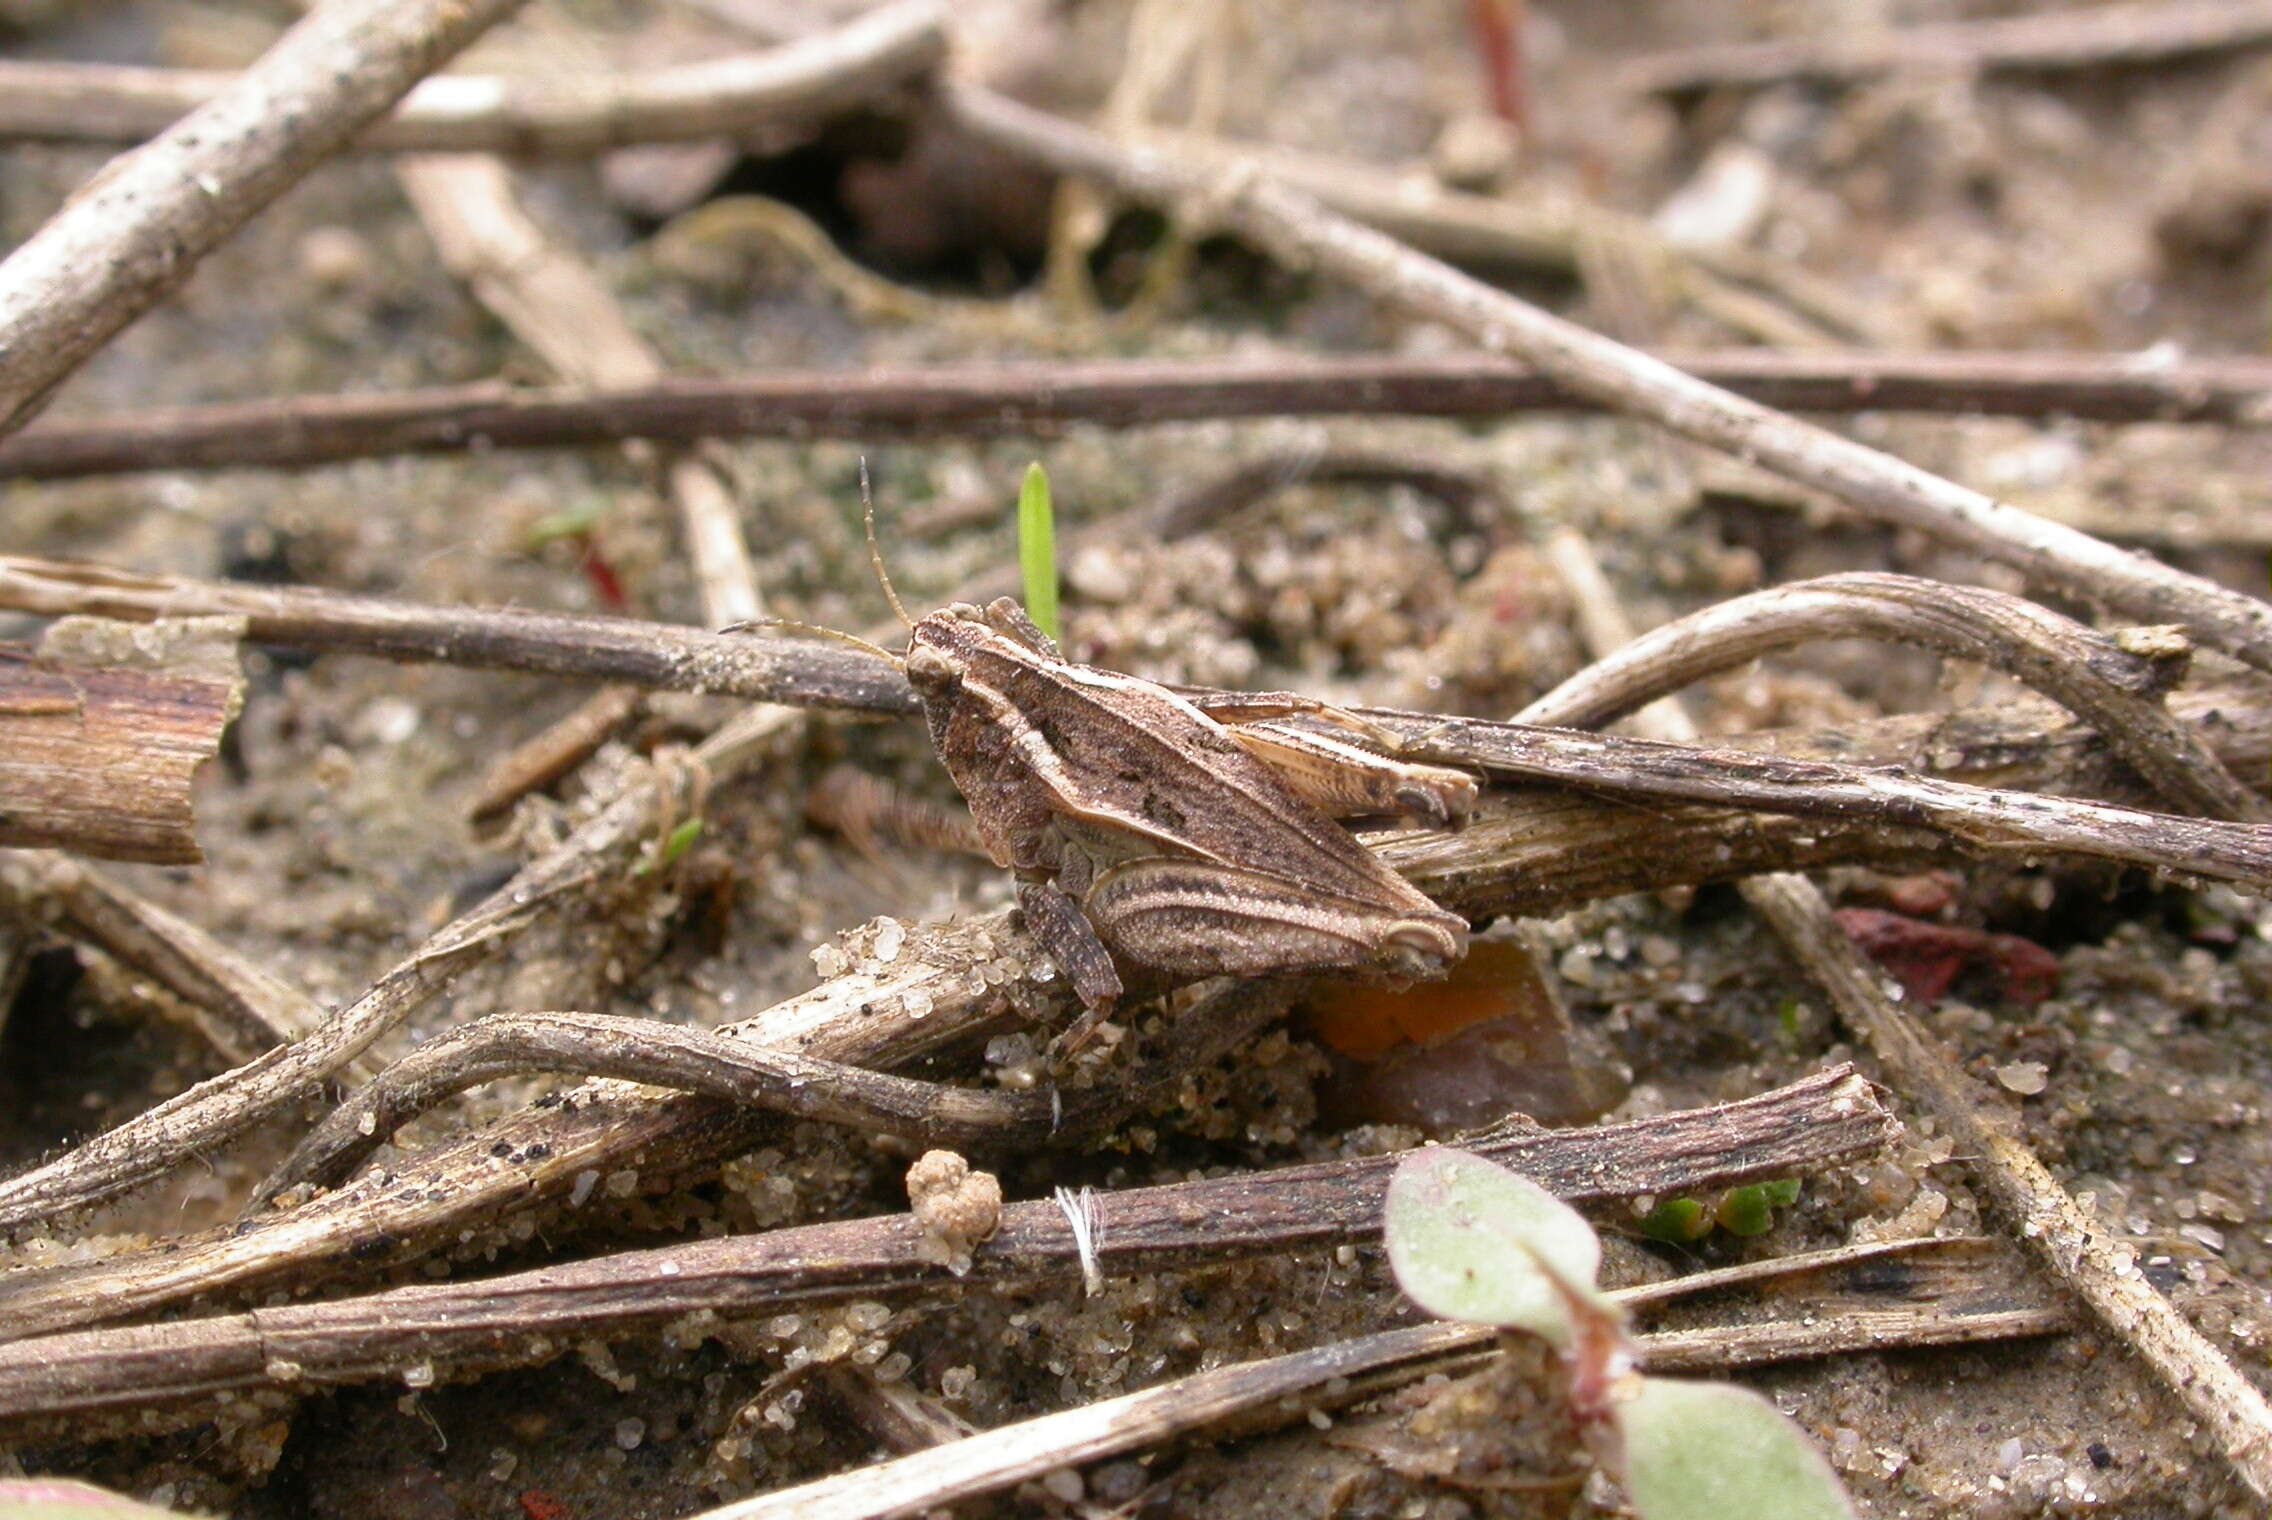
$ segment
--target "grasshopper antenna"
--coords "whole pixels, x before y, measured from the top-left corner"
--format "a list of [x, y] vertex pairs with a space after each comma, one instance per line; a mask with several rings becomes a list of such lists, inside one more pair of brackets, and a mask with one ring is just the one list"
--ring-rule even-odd
[[760, 632], [777, 632], [829, 640], [846, 644], [881, 658], [899, 667], [904, 664], [902, 657], [854, 634], [820, 625], [782, 617], [767, 616], [726, 625], [717, 630], [720, 634], [738, 634]]
[[904, 626], [912, 630], [914, 625], [897, 595], [884, 564], [877, 538], [872, 494], [867, 460], [863, 454], [858, 462], [864, 525], [867, 545], [873, 569], [892, 608]]

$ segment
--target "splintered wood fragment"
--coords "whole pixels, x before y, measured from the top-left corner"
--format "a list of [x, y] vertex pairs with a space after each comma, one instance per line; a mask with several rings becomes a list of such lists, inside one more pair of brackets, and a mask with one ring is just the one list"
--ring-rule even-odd
[[1635, 58], [1616, 71], [1616, 87], [1635, 93], [1687, 94], [1718, 87], [1754, 87], [1790, 80], [1851, 81], [1905, 69], [2041, 72], [2138, 64], [2272, 43], [2272, 3], [2260, 0], [2151, 0], [2140, 3], [2050, 9], [2043, 13], [1884, 30], [1832, 28], [1815, 37], [1697, 47]]
[[2021, 511], [1868, 446], [1731, 393], [1462, 273], [1274, 181], [1256, 166], [1226, 171], [1154, 147], [1134, 152], [1084, 128], [971, 85], [949, 82], [939, 92], [958, 122], [979, 138], [1027, 162], [1105, 182], [1124, 196], [1237, 233], [1290, 264], [1345, 280], [1388, 304], [1444, 322], [1488, 352], [1523, 359], [1576, 392], [1845, 501], [1867, 515], [1976, 550], [2027, 575], [2147, 624], [2182, 624], [2200, 643], [2272, 672], [2272, 605]]
[[[1052, 1199], [1007, 1206], [997, 1232], [976, 1250], [971, 1270], [958, 1279], [929, 1258], [923, 1226], [909, 1214], [808, 1225], [552, 1265], [484, 1280], [417, 1285], [354, 1299], [256, 1309], [243, 1314], [43, 1337], [0, 1347], [0, 1419], [49, 1416], [264, 1385], [287, 1363], [296, 1382], [322, 1384], [394, 1377], [410, 1358], [465, 1370], [544, 1361], [574, 1339], [621, 1334], [699, 1313], [751, 1317], [784, 1305], [891, 1296], [959, 1284], [1081, 1280], [1082, 1258], [1069, 1219]], [[1472, 1146], [1575, 1202], [1689, 1191], [1805, 1170], [1877, 1150], [1897, 1132], [1868, 1082], [1843, 1064], [1771, 1092], [1724, 1105], [1585, 1129], [1484, 1134]], [[1377, 1156], [1096, 1195], [1095, 1259], [1108, 1275], [1206, 1265], [1379, 1238], [1381, 1203], [1396, 1157]]]
[[0, 646], [0, 846], [52, 848], [94, 858], [176, 865], [199, 863], [192, 791], [197, 769], [213, 756], [240, 697], [237, 682], [216, 675], [118, 666], [95, 666], [37, 656], [28, 646]]
[[[909, 0], [877, 8], [838, 30], [772, 49], [637, 74], [560, 79], [442, 75], [413, 89], [393, 114], [357, 139], [357, 148], [390, 151], [587, 155], [638, 142], [683, 141], [733, 134], [768, 123], [822, 117], [911, 80], [935, 66], [947, 49], [943, 10], [936, 0]], [[27, 60], [0, 60], [0, 137], [115, 143], [138, 143], [231, 87], [240, 76], [200, 71]]]
[[[917, 438], [1051, 436], [1075, 426], [1134, 428], [1222, 418], [1364, 415], [1488, 418], [1535, 411], [1594, 411], [1604, 405], [1523, 365], [1481, 354], [1402, 358], [1288, 353], [1274, 360], [1144, 360], [977, 364], [811, 371], [784, 370], [581, 388], [518, 388], [494, 382], [377, 394], [305, 395], [46, 420], [0, 443], [0, 478], [48, 479], [133, 471], [254, 467], [297, 468], [397, 454], [584, 447], [633, 439], [680, 443], [705, 438]], [[2272, 419], [2272, 361], [2248, 358], [2036, 353], [1779, 353], [1755, 350], [1662, 354], [1675, 367], [1763, 404], [1794, 412], [1892, 412], [2255, 426]]]
[[[1197, 1434], [1252, 1434], [1478, 1358], [1501, 1334], [1494, 1328], [1437, 1322], [1182, 1377], [1140, 1392], [1009, 1425], [909, 1455], [705, 1511], [697, 1520], [885, 1520], [926, 1513], [1063, 1469]], [[1864, 1349], [1969, 1343], [2043, 1334], [2065, 1327], [2069, 1316], [2061, 1306], [2023, 1288], [2007, 1308], [1841, 1305], [1764, 1323], [1736, 1323], [1635, 1337], [1639, 1364], [1650, 1373], [1696, 1372], [1811, 1358]]]
[[339, 0], [290, 28], [253, 66], [223, 83], [215, 93], [148, 143], [118, 157], [0, 264], [0, 435], [22, 424], [49, 392], [106, 341], [189, 277], [201, 259], [258, 211], [388, 109], [419, 80], [517, 7], [521, 0]]

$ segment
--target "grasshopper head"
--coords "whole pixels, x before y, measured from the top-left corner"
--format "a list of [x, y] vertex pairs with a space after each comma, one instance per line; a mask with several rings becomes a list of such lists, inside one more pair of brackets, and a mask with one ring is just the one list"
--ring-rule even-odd
[[918, 696], [927, 700], [948, 696], [960, 685], [967, 662], [971, 609], [957, 605], [927, 615], [913, 625], [904, 665], [906, 677]]

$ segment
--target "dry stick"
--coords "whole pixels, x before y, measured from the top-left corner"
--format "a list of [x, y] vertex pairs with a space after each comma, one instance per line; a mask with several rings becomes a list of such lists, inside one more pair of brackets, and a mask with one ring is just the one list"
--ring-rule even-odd
[[[1340, 214], [1440, 258], [1483, 267], [1529, 266], [1587, 275], [1588, 248], [1620, 246], [1655, 261], [1698, 307], [1722, 322], [1772, 346], [1821, 347], [1825, 331], [1876, 348], [1899, 346], [1887, 318], [1782, 260], [1750, 250], [1674, 246], [1644, 219], [1578, 198], [1535, 193], [1513, 201], [1438, 187], [1409, 175], [1361, 161], [1168, 129], [1152, 129], [1138, 141], [1216, 176], [1256, 162], [1269, 176]], [[1770, 291], [1805, 322], [1735, 287], [1741, 283]]]
[[87, 865], [57, 855], [23, 854], [0, 858], [0, 903], [16, 914], [53, 920], [60, 932], [84, 942], [158, 984], [201, 1013], [206, 1036], [231, 1061], [240, 1062], [307, 1035], [329, 1015], [317, 1003], [190, 924]]
[[[945, 1445], [707, 1510], [697, 1520], [880, 1520], [926, 1513], [1046, 1474], [1196, 1434], [1249, 1434], [1369, 1396], [1380, 1389], [1460, 1367], [1495, 1347], [1502, 1332], [1487, 1326], [1436, 1322], [1186, 1376], [1137, 1393], [1019, 1422]], [[2040, 1334], [2063, 1327], [2068, 1318], [2058, 1306], [2041, 1302], [2006, 1308], [1971, 1305], [1946, 1314], [1933, 1306], [1865, 1309], [1844, 1305], [1821, 1314], [1636, 1336], [1641, 1369], [1658, 1374], [1718, 1370], [1897, 1346], [1945, 1345]], [[1610, 1294], [1631, 1307], [1721, 1287], [1724, 1274], [1704, 1274]], [[1825, 1264], [1805, 1257], [1760, 1265], [1805, 1273]]]
[[[0, 1274], [0, 1339], [123, 1317], [235, 1285], [304, 1276], [312, 1270], [363, 1270], [417, 1255], [494, 1226], [501, 1217], [609, 1174], [629, 1172], [665, 1189], [778, 1136], [771, 1116], [705, 1096], [653, 1093], [603, 1080], [517, 1111], [480, 1132], [369, 1172], [305, 1204], [248, 1219], [237, 1226], [80, 1266]], [[999, 1026], [1010, 987], [987, 981], [981, 971], [1010, 954], [1027, 954], [1002, 912], [956, 926], [910, 926], [900, 952], [885, 966], [864, 955], [859, 966], [716, 1034], [816, 1058], [873, 1066], [909, 1062]]]
[[513, 12], [520, 0], [340, 0], [292, 27], [268, 52], [201, 106], [143, 147], [119, 156], [0, 265], [0, 435], [22, 425], [39, 401], [97, 348], [188, 277], [205, 254], [495, 21]]
[[942, 87], [956, 118], [977, 136], [1013, 154], [1058, 170], [1104, 180], [1124, 195], [1235, 230], [1296, 266], [1314, 266], [1463, 332], [1489, 352], [1518, 356], [1579, 393], [1837, 497], [1869, 515], [1957, 543], [2144, 623], [2183, 623], [2201, 642], [2262, 669], [2272, 670], [2272, 607], [2026, 513], [1863, 445], [1746, 400], [1550, 314], [1339, 216], [1264, 177], [1206, 172], [1157, 152], [1131, 152], [1072, 124], [964, 84]]
[[[511, 331], [562, 374], [584, 386], [650, 385], [662, 378], [665, 367], [588, 265], [553, 240], [518, 206], [506, 164], [490, 156], [415, 156], [398, 162], [397, 176], [449, 266]], [[666, 491], [676, 509], [709, 626], [722, 627], [760, 617], [762, 602], [733, 499], [716, 472], [692, 453], [675, 451], [661, 464]], [[588, 696], [573, 712], [502, 756], [487, 772], [475, 801], [477, 812], [497, 813], [519, 798], [510, 784], [566, 773], [639, 710], [635, 693], [616, 684]]]
[[645, 709], [646, 693], [638, 687], [614, 683], [587, 697], [571, 713], [515, 746], [486, 769], [465, 809], [468, 821], [480, 826], [503, 816], [523, 797], [554, 784], [596, 753], [610, 738], [633, 723]]
[[2259, 1501], [2272, 1500], [2272, 1407], [2254, 1385], [2145, 1278], [2131, 1249], [2090, 1218], [2028, 1147], [2003, 1100], [1966, 1076], [1911, 1015], [1887, 998], [1878, 972], [1836, 926], [1821, 892], [1804, 877], [1777, 874], [1746, 883], [1746, 897], [1768, 918], [1795, 957], [1828, 992], [1846, 1023], [1868, 1041], [1892, 1085], [1937, 1118], [1991, 1204], [2033, 1257], [2088, 1307], [2099, 1324], [2148, 1366], [2179, 1402], [2211, 1432], [2220, 1451]]
[[[626, 872], [680, 791], [671, 778], [658, 776], [633, 786], [556, 849], [528, 865], [488, 898], [441, 929], [350, 1004], [295, 1044], [278, 1048], [194, 1087], [36, 1168], [0, 1183], [0, 1229], [12, 1229], [101, 1201], [170, 1170], [201, 1150], [225, 1143], [313, 1090], [445, 986], [451, 975], [494, 953], [552, 903], [606, 872]], [[733, 722], [693, 753], [714, 780], [764, 752], [782, 721], [779, 713], [759, 711]]]
[[[650, 386], [664, 377], [664, 365], [587, 264], [557, 244], [517, 205], [506, 165], [492, 157], [411, 157], [398, 164], [398, 176], [448, 264], [513, 332], [563, 374], [588, 386]], [[764, 611], [734, 501], [715, 471], [689, 453], [667, 459], [663, 470], [695, 571], [707, 622], [715, 628], [755, 619]]]
[[1986, 20], [1918, 26], [1875, 33], [1844, 31], [1809, 39], [1707, 46], [1635, 58], [1617, 70], [1616, 85], [1626, 91], [1681, 94], [1722, 86], [1757, 86], [1788, 80], [1852, 80], [1903, 69], [2047, 71], [2140, 63], [2272, 43], [2272, 4], [2262, 0], [2199, 0], [2195, 3], [2165, 3], [2116, 4]]
[[147, 576], [95, 566], [0, 555], [0, 608], [51, 616], [84, 613], [141, 621], [202, 611], [244, 616], [253, 641], [326, 652], [350, 652], [409, 662], [436, 662], [622, 682], [651, 688], [734, 696], [789, 705], [912, 714], [918, 705], [895, 666], [835, 640], [713, 633], [677, 625], [607, 616], [441, 607], [319, 590]]
[[[393, 151], [586, 155], [637, 142], [687, 140], [729, 135], [786, 118], [815, 117], [859, 103], [933, 68], [947, 50], [943, 14], [936, 0], [910, 0], [880, 7], [839, 29], [769, 50], [621, 77], [589, 76], [554, 82], [541, 79], [444, 75], [410, 90], [393, 114], [356, 140], [358, 149]], [[158, 68], [0, 60], [0, 137], [131, 144], [148, 138], [227, 89], [239, 75]]]
[[[682, 443], [713, 437], [904, 439], [1052, 435], [1077, 426], [1128, 428], [1245, 417], [1399, 415], [1489, 419], [1525, 411], [1597, 411], [1602, 405], [1525, 366], [1489, 356], [1355, 357], [1291, 353], [1275, 359], [970, 364], [686, 377], [612, 387], [523, 389], [492, 382], [381, 394], [309, 395], [46, 420], [0, 443], [0, 478], [57, 479], [139, 470], [309, 466], [396, 454], [577, 447], [636, 439]], [[2162, 362], [2121, 354], [1791, 353], [1739, 350], [1660, 355], [1682, 371], [1780, 410], [1834, 413], [1869, 411], [2259, 426], [2272, 417], [2272, 360], [2200, 357]]]
[[[2056, 796], [2000, 791], [1827, 761], [1764, 756], [1441, 716], [1362, 708], [1363, 716], [1414, 758], [1479, 768], [1498, 780], [1553, 783], [1646, 802], [1678, 801], [1939, 833], [1964, 850], [1987, 855], [2063, 853], [2249, 886], [2272, 886], [2272, 827], [2168, 816]], [[0, 556], [0, 606], [43, 612], [94, 611], [116, 618], [209, 610], [245, 616], [252, 637], [410, 658], [550, 671], [619, 675], [683, 689], [831, 706], [871, 700], [870, 711], [905, 713], [913, 698], [887, 662], [825, 640], [719, 635], [619, 619], [431, 608], [298, 589], [206, 585]]]
[[[406, 1355], [467, 1369], [544, 1360], [580, 1337], [621, 1334], [688, 1315], [759, 1317], [792, 1305], [901, 1294], [946, 1286], [1080, 1280], [1082, 1256], [1067, 1217], [1052, 1199], [1008, 1205], [996, 1233], [976, 1249], [970, 1271], [958, 1279], [926, 1256], [924, 1228], [909, 1214], [814, 1224], [563, 1263], [491, 1278], [402, 1288], [354, 1299], [23, 1341], [0, 1349], [0, 1417], [54, 1414], [285, 1380], [330, 1383], [400, 1375]], [[1471, 1145], [1574, 1202], [1692, 1191], [1803, 1170], [1879, 1149], [1898, 1132], [1867, 1081], [1845, 1065], [1736, 1103], [1585, 1129], [1484, 1134]], [[1381, 1202], [1397, 1157], [1376, 1156], [1094, 1195], [1097, 1262], [1114, 1275], [1200, 1266], [1379, 1239]]]
[[1614, 649], [1517, 714], [1513, 722], [1594, 729], [1700, 679], [1798, 643], [1848, 637], [1894, 640], [2003, 669], [2091, 724], [2166, 800], [2206, 816], [2272, 822], [2272, 806], [2237, 782], [2197, 731], [2177, 720], [2159, 698], [2182, 675], [2190, 650], [2175, 634], [2135, 629], [2111, 638], [2018, 596], [1906, 576], [1863, 572], [1821, 577], [1718, 603]]
[[[1808, 878], [1785, 872], [1747, 878], [1740, 887], [1748, 902], [1768, 921], [1799, 963], [1822, 985], [1846, 1022], [1869, 1042], [1896, 1088], [1938, 1118], [1992, 1203], [2031, 1254], [2091, 1309], [2099, 1323], [2150, 1367], [2177, 1398], [2213, 1431], [2227, 1460], [2260, 1500], [2272, 1497], [2272, 1405], [2138, 1272], [2132, 1252], [2107, 1240], [2027, 1146], [2002, 1101], [1963, 1075], [1909, 1014], [1887, 998], [1878, 973], [1832, 918], [1829, 904]], [[1630, 641], [1630, 629], [1588, 546], [1574, 533], [1557, 534], [1549, 551], [1579, 600], [1591, 606], [1596, 631], [1608, 645]], [[1661, 731], [1686, 736], [1694, 731], [1678, 709], [1659, 705]]]
[[[0, 1339], [140, 1313], [210, 1294], [352, 1275], [452, 1245], [508, 1214], [569, 1190], [579, 1178], [630, 1171], [661, 1187], [768, 1141], [765, 1117], [707, 1098], [645, 1094], [602, 1082], [578, 1087], [557, 1105], [522, 1110], [479, 1133], [362, 1177], [301, 1207], [93, 1264], [0, 1275]], [[1554, 915], [1599, 897], [1849, 861], [1931, 859], [1927, 836], [1696, 808], [1638, 810], [1571, 792], [1533, 788], [1510, 795], [1462, 832], [1399, 835], [1377, 845], [1385, 861], [1442, 901], [1469, 915]], [[1013, 955], [1031, 969], [1039, 959], [1002, 914], [961, 927], [913, 926], [893, 963], [851, 971], [721, 1034], [860, 1065], [891, 1065], [988, 1028], [998, 996], [970, 971]], [[1934, 765], [2015, 785], [2106, 784], [2118, 778], [2095, 734], [2031, 699], [1978, 712], [1896, 719], [1815, 734], [1762, 736], [1788, 753], [1829, 753], [1875, 765], [1928, 756]], [[2248, 684], [2185, 697], [2185, 712], [2216, 736], [2226, 761], [2253, 775], [2272, 763], [2272, 693]]]
[[900, 1077], [659, 1021], [556, 1011], [492, 1015], [429, 1040], [342, 1102], [255, 1191], [249, 1207], [256, 1211], [290, 1188], [338, 1182], [414, 1117], [470, 1086], [510, 1076], [557, 1072], [638, 1083], [956, 1149], [1071, 1145], [1090, 1138], [1257, 1034], [1285, 1011], [1288, 989], [1231, 986], [1178, 1016], [1167, 1049], [1146, 1062], [1134, 1080], [1068, 1093], [991, 1091]]

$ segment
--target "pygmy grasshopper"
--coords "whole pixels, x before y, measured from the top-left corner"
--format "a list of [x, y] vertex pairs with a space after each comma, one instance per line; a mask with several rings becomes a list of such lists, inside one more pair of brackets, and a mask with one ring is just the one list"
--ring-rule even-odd
[[[1016, 873], [1025, 923], [1070, 981], [1087, 1010], [1072, 1044], [1110, 1013], [1124, 990], [1120, 965], [1186, 978], [1341, 972], [1394, 983], [1440, 975], [1465, 953], [1468, 927], [1380, 863], [1328, 814], [1413, 813], [1448, 822], [1472, 804], [1476, 783], [1458, 771], [1396, 762], [1306, 730], [1242, 721], [1242, 711], [1220, 707], [1226, 724], [1192, 701], [1151, 682], [1067, 662], [1014, 601], [952, 606], [915, 622], [904, 669], [924, 708], [934, 746], [966, 800], [992, 859]], [[1242, 699], [1243, 717], [1312, 703]]]

